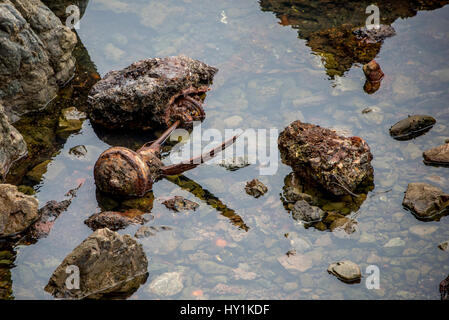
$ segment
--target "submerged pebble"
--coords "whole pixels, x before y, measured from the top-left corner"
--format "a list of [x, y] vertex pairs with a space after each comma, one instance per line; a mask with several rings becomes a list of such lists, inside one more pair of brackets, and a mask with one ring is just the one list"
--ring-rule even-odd
[[348, 260], [344, 260], [346, 261], [342, 261], [330, 264], [327, 270], [331, 274], [335, 275], [338, 279], [344, 282], [350, 283], [359, 282], [361, 279], [361, 271], [359, 266], [353, 262]]

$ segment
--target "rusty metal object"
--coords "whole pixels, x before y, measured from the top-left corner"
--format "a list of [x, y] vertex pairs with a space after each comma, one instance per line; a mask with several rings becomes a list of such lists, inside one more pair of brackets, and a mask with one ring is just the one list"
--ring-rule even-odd
[[175, 175], [194, 168], [210, 159], [219, 152], [236, 141], [237, 136], [235, 136], [218, 147], [200, 156], [178, 164], [165, 166], [161, 160], [161, 146], [173, 131], [180, 125], [181, 121], [177, 119], [173, 125], [162, 134], [156, 141], [143, 145], [140, 149], [135, 152], [129, 149], [122, 147], [113, 147], [103, 152], [100, 156], [95, 164], [94, 171], [94, 176], [96, 185], [99, 190], [105, 193], [121, 196], [142, 196], [147, 192], [151, 190], [154, 182], [166, 175]]

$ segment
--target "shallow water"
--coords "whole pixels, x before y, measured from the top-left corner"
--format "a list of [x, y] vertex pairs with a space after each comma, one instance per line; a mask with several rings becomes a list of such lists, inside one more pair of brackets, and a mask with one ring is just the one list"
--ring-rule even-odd
[[[201, 199], [167, 180], [156, 183], [153, 189], [155, 199], [152, 214], [156, 217], [147, 225], [172, 227], [142, 241], [149, 263], [149, 279], [129, 299], [158, 299], [147, 290], [148, 284], [163, 272], [181, 271], [184, 279], [184, 290], [172, 299], [439, 299], [438, 285], [449, 273], [449, 254], [438, 249], [439, 243], [449, 239], [449, 216], [433, 222], [422, 222], [401, 207], [403, 194], [409, 182], [429, 182], [449, 191], [449, 168], [424, 166], [421, 151], [442, 144], [449, 136], [449, 86], [449, 6], [429, 11], [419, 11], [416, 16], [396, 19], [392, 24], [398, 35], [385, 40], [376, 58], [386, 75], [379, 91], [369, 96], [363, 89], [365, 78], [357, 60], [342, 76], [330, 76], [319, 55], [308, 46], [306, 39], [298, 38], [298, 30], [288, 25], [283, 26], [272, 11], [263, 12], [258, 1], [196, 1], [192, 0], [146, 1], [90, 0], [77, 33], [102, 77], [109, 70], [122, 68], [137, 60], [149, 57], [184, 54], [220, 68], [205, 104], [207, 116], [202, 129], [215, 128], [223, 132], [227, 127], [281, 130], [291, 122], [298, 119], [364, 138], [368, 142], [374, 157], [375, 188], [355, 213], [359, 231], [347, 238], [340, 238], [331, 232], [308, 228], [292, 219], [281, 200], [284, 179], [292, 170], [281, 162], [275, 175], [259, 176], [259, 165], [251, 165], [236, 171], [228, 171], [217, 165], [204, 165], [185, 174], [235, 211], [249, 228], [245, 232]], [[82, 221], [99, 210], [91, 168], [98, 156], [110, 144], [135, 145], [148, 138], [100, 139], [87, 119], [80, 132], [70, 136], [53, 158], [40, 183], [34, 187], [41, 205], [50, 200], [62, 200], [66, 191], [86, 180], [68, 210], [58, 218], [49, 236], [30, 246], [20, 246], [11, 272], [13, 295], [16, 299], [53, 299], [43, 289], [54, 270], [64, 258], [92, 232]], [[395, 141], [387, 134], [390, 126], [410, 114], [430, 114], [438, 120], [431, 132], [410, 141]], [[327, 273], [328, 264], [339, 260], [352, 260], [360, 265], [363, 275], [361, 284], [346, 285]], [[312, 260], [312, 265], [306, 272], [290, 273], [277, 260], [293, 248], [291, 239], [304, 239], [310, 245], [295, 250]], [[165, 208], [157, 198], [177, 194], [200, 203], [199, 209], [191, 214], [174, 213]], [[254, 199], [244, 193], [244, 184], [257, 176], [270, 190], [262, 197]], [[369, 290], [365, 285], [367, 265], [380, 267], [380, 290]], [[410, 233], [409, 228], [422, 225], [435, 226], [434, 232], [423, 237]], [[86, 145], [87, 155], [80, 159], [69, 155], [69, 150], [76, 145]], [[404, 241], [399, 247], [385, 249], [384, 244], [396, 237]], [[133, 226], [119, 232], [133, 235], [139, 226]], [[225, 240], [225, 247], [216, 245], [219, 239]], [[369, 113], [361, 113], [367, 107], [374, 109]]]

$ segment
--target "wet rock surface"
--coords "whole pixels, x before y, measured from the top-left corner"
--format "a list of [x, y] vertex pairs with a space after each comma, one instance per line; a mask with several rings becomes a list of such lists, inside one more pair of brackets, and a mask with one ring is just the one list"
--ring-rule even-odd
[[314, 222], [319, 221], [324, 217], [325, 213], [325, 212], [318, 207], [314, 206], [312, 206], [307, 202], [303, 200], [298, 200], [295, 204], [292, 210], [292, 217], [296, 220], [301, 220], [307, 222]]
[[361, 271], [359, 266], [353, 262], [345, 260], [347, 261], [344, 261], [333, 263], [329, 265], [328, 270], [329, 273], [335, 275], [339, 279], [344, 282], [349, 283], [353, 283], [360, 282], [361, 278]]
[[0, 67], [0, 98], [4, 103], [5, 110], [11, 121], [16, 121], [20, 115], [43, 107], [56, 96], [58, 89], [62, 86], [73, 76], [75, 63], [72, 53], [77, 41], [76, 35], [68, 28], [62, 24], [58, 18], [40, 0], [5, 0], [0, 5], [0, 19], [3, 31], [1, 35], [0, 48], [2, 52], [2, 63]]
[[175, 197], [166, 200], [162, 202], [167, 208], [177, 212], [185, 210], [191, 210], [195, 211], [199, 206], [199, 204], [195, 202], [191, 201], [180, 196], [173, 196]]
[[245, 189], [246, 193], [256, 198], [257, 198], [265, 194], [268, 190], [268, 189], [262, 182], [257, 179], [254, 179], [246, 183]]
[[335, 195], [341, 195], [352, 193], [363, 183], [372, 184], [373, 174], [373, 168], [370, 163], [373, 157], [367, 144], [364, 140], [358, 137], [352, 137], [348, 138], [337, 135], [335, 131], [299, 121], [295, 121], [286, 128], [279, 136], [278, 143], [283, 163], [290, 165], [296, 174], [307, 181], [313, 182]]
[[0, 238], [10, 237], [25, 231], [33, 223], [38, 219], [38, 200], [32, 196], [28, 196], [19, 192], [16, 186], [5, 184], [0, 184]]
[[425, 183], [410, 183], [407, 188], [403, 201], [403, 206], [410, 210], [418, 219], [429, 220], [437, 219], [446, 212], [449, 210], [449, 194], [444, 193], [443, 190], [435, 186]]
[[98, 229], [105, 228], [115, 231], [126, 228], [128, 226], [134, 224], [144, 224], [145, 222], [144, 213], [136, 209], [132, 209], [124, 212], [116, 212], [112, 211], [102, 212], [94, 214], [84, 221], [85, 224], [90, 227], [94, 231]]
[[294, 273], [297, 272], [304, 272], [308, 270], [313, 266], [313, 262], [310, 256], [305, 255], [296, 253], [294, 254], [284, 255], [278, 258], [277, 259], [280, 264], [287, 270]]
[[431, 165], [434, 165], [449, 166], [449, 143], [444, 143], [446, 144], [436, 147], [435, 147], [425, 151], [423, 154], [424, 159], [424, 163]]
[[[146, 280], [148, 276], [147, 268], [148, 262], [141, 245], [128, 235], [121, 235], [106, 228], [95, 231], [68, 255], [53, 273], [45, 289], [56, 298], [77, 299], [87, 298], [94, 299], [114, 297], [127, 297], [137, 290]], [[66, 285], [66, 281], [68, 274], [66, 272], [67, 267], [72, 265], [78, 267], [80, 276], [80, 289], [68, 289]]]
[[433, 117], [425, 115], [414, 115], [409, 117], [398, 122], [391, 127], [389, 131], [392, 137], [397, 140], [409, 140], [417, 137], [424, 134], [430, 130], [436, 122], [436, 121]]
[[93, 122], [109, 128], [118, 128], [122, 127], [146, 129], [156, 126], [166, 126], [176, 119], [181, 119], [185, 122], [196, 120], [202, 120], [203, 116], [198, 110], [194, 111], [188, 106], [189, 102], [183, 103], [187, 100], [194, 105], [200, 105], [212, 81], [213, 77], [218, 70], [199, 61], [183, 56], [148, 59], [139, 61], [122, 70], [109, 72], [91, 90], [88, 101], [90, 108], [90, 117]]
[[21, 134], [10, 124], [6, 115], [5, 115], [3, 106], [0, 103], [0, 182], [4, 180], [13, 162], [23, 157], [27, 154], [27, 146]]
[[439, 284], [439, 289], [441, 296], [441, 300], [448, 301], [449, 301], [449, 275], [445, 280], [441, 281], [440, 286]]

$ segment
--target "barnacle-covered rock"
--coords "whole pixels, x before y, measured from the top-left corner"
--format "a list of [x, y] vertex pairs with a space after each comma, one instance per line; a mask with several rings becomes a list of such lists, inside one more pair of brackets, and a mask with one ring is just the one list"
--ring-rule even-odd
[[217, 69], [197, 60], [184, 56], [146, 59], [136, 62], [124, 69], [107, 73], [91, 90], [88, 101], [90, 108], [90, 117], [96, 123], [109, 128], [117, 128], [121, 127], [147, 129], [157, 126], [167, 126], [179, 119], [186, 123], [204, 118], [204, 112], [201, 105], [212, 81]]
[[342, 195], [354, 192], [357, 188], [363, 184], [372, 184], [373, 178], [373, 168], [370, 163], [373, 157], [367, 144], [364, 140], [358, 137], [345, 137], [337, 135], [335, 131], [299, 121], [295, 121], [288, 126], [280, 135], [278, 141], [281, 156], [283, 163], [291, 166], [293, 170], [298, 176], [307, 181], [314, 182], [329, 192], [335, 195]]

